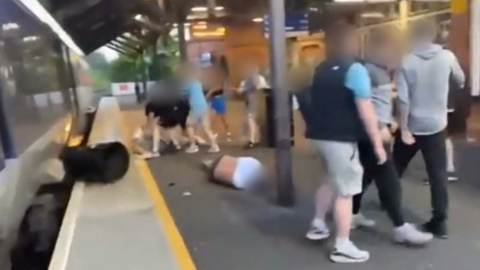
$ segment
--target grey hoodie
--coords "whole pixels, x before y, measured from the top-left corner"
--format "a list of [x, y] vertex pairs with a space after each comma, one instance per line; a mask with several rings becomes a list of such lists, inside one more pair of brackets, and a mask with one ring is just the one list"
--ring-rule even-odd
[[404, 60], [401, 67], [397, 69], [395, 81], [397, 87], [400, 117], [399, 121], [401, 129], [416, 135], [429, 135], [437, 133], [445, 129], [447, 124], [447, 109], [449, 85], [449, 78], [451, 74], [454, 80], [460, 85], [464, 86], [465, 80], [465, 76], [454, 54], [448, 50], [444, 50], [441, 46], [434, 44], [429, 44], [411, 52]]
[[391, 123], [392, 117], [393, 108], [392, 103], [392, 85], [387, 65], [378, 64], [382, 61], [375, 61], [373, 57], [369, 57], [365, 62], [365, 66], [369, 73], [371, 79], [372, 87], [372, 101], [374, 105], [380, 127], [386, 126]]

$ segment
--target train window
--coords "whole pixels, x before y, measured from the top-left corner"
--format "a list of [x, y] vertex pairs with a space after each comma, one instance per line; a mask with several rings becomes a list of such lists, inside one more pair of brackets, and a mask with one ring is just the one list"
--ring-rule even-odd
[[0, 74], [4, 80], [2, 97], [5, 105], [2, 113], [7, 114], [9, 121], [9, 128], [12, 135], [14, 147], [19, 155], [20, 154], [51, 129], [59, 120], [67, 116], [72, 107], [69, 101], [72, 99], [67, 86], [71, 84], [69, 77], [65, 75], [65, 63], [61, 51], [62, 46], [53, 32], [43, 24], [32, 14], [22, 7], [15, 0], [0, 0]]

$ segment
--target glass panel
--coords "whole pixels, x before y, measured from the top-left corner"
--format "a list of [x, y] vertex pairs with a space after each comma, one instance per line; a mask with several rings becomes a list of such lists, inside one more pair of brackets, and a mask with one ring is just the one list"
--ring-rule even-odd
[[67, 86], [71, 84], [65, 72], [66, 66], [61, 53], [61, 44], [50, 30], [24, 9], [19, 7], [14, 0], [0, 0], [0, 78], [3, 82], [3, 97], [5, 105], [5, 112], [8, 118], [16, 152], [20, 154], [42, 135], [46, 133], [58, 120], [67, 115], [71, 108], [71, 94]]

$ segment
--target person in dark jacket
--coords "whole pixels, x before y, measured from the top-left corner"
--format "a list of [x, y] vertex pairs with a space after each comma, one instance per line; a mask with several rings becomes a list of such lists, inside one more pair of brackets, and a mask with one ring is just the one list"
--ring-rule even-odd
[[349, 237], [352, 218], [352, 197], [362, 191], [362, 180], [363, 170], [359, 160], [357, 143], [366, 138], [372, 141], [373, 151], [379, 163], [384, 163], [387, 159], [379, 131], [377, 119], [371, 99], [371, 87], [370, 78], [366, 69], [357, 59], [358, 45], [358, 34], [353, 26], [342, 24], [336, 24], [326, 32], [327, 57], [315, 70], [309, 95], [310, 101], [305, 102], [304, 97], [300, 95], [299, 105], [305, 107], [300, 109], [305, 118], [307, 130], [306, 135], [320, 156], [323, 163], [324, 176], [328, 181], [323, 183], [316, 195], [316, 213], [306, 237], [311, 240], [321, 240], [329, 237], [330, 232], [324, 221], [326, 212], [330, 209], [332, 201], [336, 220], [336, 239], [334, 249], [330, 255], [332, 261], [340, 263], [355, 263], [368, 261], [370, 254], [366, 251], [360, 250], [350, 241]]

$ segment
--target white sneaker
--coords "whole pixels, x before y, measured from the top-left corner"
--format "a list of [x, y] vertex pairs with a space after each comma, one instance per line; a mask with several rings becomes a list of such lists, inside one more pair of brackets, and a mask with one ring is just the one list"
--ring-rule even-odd
[[208, 152], [211, 153], [216, 153], [220, 151], [220, 149], [218, 145], [213, 145], [209, 148]]
[[191, 144], [185, 151], [187, 153], [197, 153], [199, 151], [199, 147], [195, 144]]
[[306, 233], [306, 238], [313, 241], [319, 241], [327, 238], [330, 236], [330, 232], [323, 220], [318, 219], [314, 219], [311, 226], [310, 230]]
[[368, 251], [359, 250], [351, 241], [346, 242], [341, 245], [336, 244], [334, 250], [331, 252], [330, 257], [331, 260], [336, 263], [357, 263], [366, 262], [370, 256]]
[[419, 230], [412, 225], [408, 223], [406, 223], [402, 226], [394, 229], [394, 241], [397, 243], [401, 244], [420, 245], [424, 245], [431, 241], [433, 239], [433, 235], [430, 233], [423, 232]]
[[370, 228], [375, 226], [376, 222], [367, 218], [360, 213], [356, 215], [353, 215], [352, 220], [351, 229], [355, 229], [359, 227], [361, 227]]

